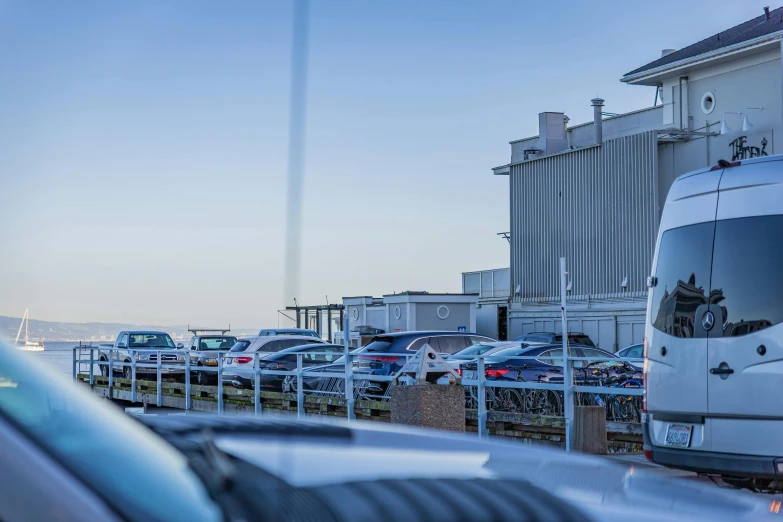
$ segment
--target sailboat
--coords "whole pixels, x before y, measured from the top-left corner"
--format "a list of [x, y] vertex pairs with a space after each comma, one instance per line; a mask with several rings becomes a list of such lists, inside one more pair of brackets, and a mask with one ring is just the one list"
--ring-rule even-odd
[[[33, 342], [29, 341], [28, 331], [29, 329], [29, 309], [26, 309], [19, 328], [14, 345], [21, 350], [26, 351], [44, 351], [44, 344], [41, 342]], [[25, 329], [24, 343], [20, 343], [20, 337], [23, 325]]]

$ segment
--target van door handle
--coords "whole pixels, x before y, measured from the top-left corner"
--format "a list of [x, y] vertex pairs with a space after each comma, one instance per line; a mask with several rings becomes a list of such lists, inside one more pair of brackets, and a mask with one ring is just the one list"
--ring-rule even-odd
[[730, 368], [726, 367], [720, 367], [716, 368], [711, 368], [710, 370], [710, 374], [717, 375], [729, 375], [734, 373], [734, 370]]

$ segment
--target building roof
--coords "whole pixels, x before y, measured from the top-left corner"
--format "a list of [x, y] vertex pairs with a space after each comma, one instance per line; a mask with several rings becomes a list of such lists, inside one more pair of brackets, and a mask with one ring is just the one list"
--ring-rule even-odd
[[714, 51], [739, 44], [783, 30], [783, 7], [770, 11], [768, 20], [764, 14], [724, 31], [718, 33], [703, 40], [664, 56], [624, 75], [624, 78], [630, 76]]

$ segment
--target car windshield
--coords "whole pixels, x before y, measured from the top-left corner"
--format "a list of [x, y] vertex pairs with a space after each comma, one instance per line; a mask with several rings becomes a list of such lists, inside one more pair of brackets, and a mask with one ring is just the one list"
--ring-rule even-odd
[[248, 347], [252, 344], [252, 341], [248, 340], [240, 340], [237, 342], [231, 347], [230, 351], [233, 352], [242, 352], [246, 351]]
[[175, 344], [169, 335], [164, 333], [130, 333], [128, 348], [160, 348], [175, 349]]
[[514, 347], [516, 348], [507, 348], [496, 352], [492, 354], [491, 359], [496, 360], [502, 360], [507, 357], [518, 356], [527, 350], [527, 348]]
[[389, 337], [375, 337], [372, 341], [359, 351], [359, 353], [384, 353], [388, 352], [395, 338]]
[[236, 345], [237, 341], [236, 337], [214, 337], [212, 338], [200, 338], [198, 346], [198, 350], [228, 350], [232, 348]]
[[161, 439], [127, 416], [117, 407], [92, 396], [88, 390], [71, 382], [39, 360], [0, 344], [0, 414], [69, 470], [72, 474], [99, 494], [125, 518], [137, 520], [220, 520], [220, 512], [210, 499], [203, 485], [189, 467], [185, 458]]
[[483, 354], [492, 349], [496, 347], [488, 345], [474, 345], [458, 352], [450, 356], [449, 355], [449, 359], [471, 359], [478, 355]]

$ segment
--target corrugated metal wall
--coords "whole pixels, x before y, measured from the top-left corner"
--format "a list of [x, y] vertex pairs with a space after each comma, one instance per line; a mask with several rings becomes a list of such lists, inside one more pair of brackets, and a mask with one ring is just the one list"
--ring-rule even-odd
[[[513, 300], [518, 302], [560, 299], [559, 258], [565, 255], [572, 284], [571, 296], [578, 298], [590, 296], [595, 298], [642, 295], [646, 293], [646, 278], [650, 272], [658, 221], [656, 195], [657, 144], [655, 131], [651, 131], [604, 142], [602, 146], [587, 148], [512, 165], [510, 174], [511, 232], [511, 267]], [[625, 276], [629, 279], [627, 289], [620, 288]]]

